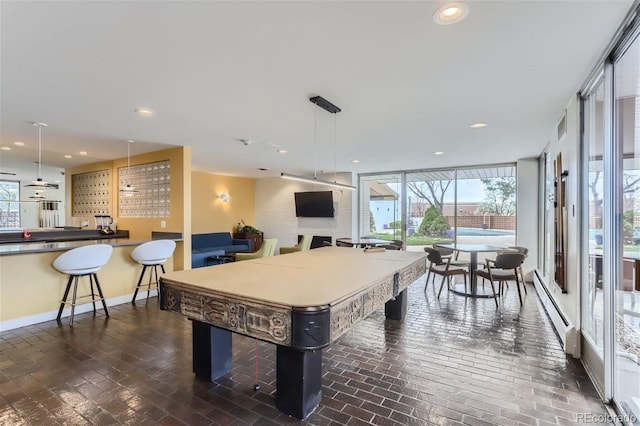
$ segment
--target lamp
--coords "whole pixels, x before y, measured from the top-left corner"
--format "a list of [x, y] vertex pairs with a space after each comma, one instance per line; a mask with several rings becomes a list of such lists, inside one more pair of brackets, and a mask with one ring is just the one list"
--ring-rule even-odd
[[[281, 173], [281, 177], [286, 179], [335, 187], [345, 189], [354, 190], [357, 188], [352, 185], [337, 183], [336, 180], [336, 143], [336, 128], [335, 115], [334, 118], [334, 182], [318, 179], [316, 170], [315, 169], [313, 178], [289, 174], [290, 173]], [[320, 96], [310, 97], [309, 101], [322, 108], [332, 114], [336, 114], [342, 110], [340, 108]]]
[[223, 192], [219, 194], [219, 199], [224, 203], [226, 203], [230, 201], [230, 195], [227, 193], [225, 192]]
[[[41, 177], [41, 137], [42, 127], [47, 127], [46, 123], [39, 122], [35, 122], [31, 124], [38, 128], [38, 163], [37, 179], [29, 184], [24, 186], [39, 191], [44, 191], [49, 187], [48, 183], [44, 181]], [[32, 198], [45, 198], [36, 191], [36, 197]]]
[[43, 195], [38, 191], [36, 190], [34, 194], [28, 197], [31, 199], [40, 200], [45, 199], [44, 195]]
[[124, 187], [121, 187], [119, 191], [122, 194], [126, 196], [132, 196], [139, 191], [129, 182], [130, 176], [130, 148], [134, 141], [132, 140], [127, 140], [128, 146], [127, 144], [128, 149], [127, 160], [127, 182]]

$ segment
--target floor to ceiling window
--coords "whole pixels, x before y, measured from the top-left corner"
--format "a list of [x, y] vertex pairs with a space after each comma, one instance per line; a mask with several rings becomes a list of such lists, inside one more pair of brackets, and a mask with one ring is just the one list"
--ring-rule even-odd
[[617, 274], [611, 276], [617, 277], [611, 291], [614, 364], [613, 396], [616, 403], [625, 415], [634, 416], [640, 421], [640, 283], [638, 278], [640, 266], [640, 40], [637, 38], [614, 64], [614, 104], [614, 154], [613, 163], [623, 166], [614, 168], [612, 179], [616, 187], [617, 202], [621, 207], [620, 216], [611, 222], [618, 237], [619, 244], [612, 260]]
[[604, 342], [603, 337], [604, 317], [602, 283], [603, 275], [603, 152], [604, 110], [603, 106], [604, 96], [604, 80], [600, 78], [592, 91], [587, 97], [585, 103], [584, 162], [586, 171], [583, 190], [586, 194], [583, 198], [583, 207], [585, 214], [583, 221], [583, 259], [587, 260], [582, 265], [582, 297], [583, 315], [582, 326], [584, 337], [588, 339], [601, 359], [604, 353]]
[[[402, 239], [408, 251], [422, 251], [425, 246], [443, 242], [473, 243], [477, 242], [497, 244], [505, 246], [515, 245], [516, 240], [515, 217], [516, 201], [516, 167], [512, 164], [466, 168], [401, 172], [360, 176], [360, 209], [359, 226], [360, 236], [373, 236], [385, 240]], [[404, 208], [402, 202], [404, 193]]]
[[597, 383], [601, 385], [605, 400], [614, 404], [624, 424], [640, 425], [640, 43], [638, 25], [628, 25], [634, 33], [621, 38], [601, 67], [603, 71], [596, 75], [583, 93], [582, 185], [583, 203], [581, 251], [581, 322], [583, 341], [583, 358]]
[[402, 239], [402, 219], [400, 199], [401, 175], [394, 172], [394, 174], [370, 175], [360, 178], [359, 193], [359, 233], [360, 237], [372, 236], [389, 241]]
[[19, 190], [20, 192], [19, 182], [16, 181], [0, 180], [0, 230], [19, 229], [21, 225], [20, 223]]

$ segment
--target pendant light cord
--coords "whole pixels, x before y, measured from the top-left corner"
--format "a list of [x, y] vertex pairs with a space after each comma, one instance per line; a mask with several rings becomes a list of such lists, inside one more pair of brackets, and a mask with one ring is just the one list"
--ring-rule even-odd
[[41, 136], [42, 126], [40, 125], [38, 125], [39, 137], [39, 142], [38, 155], [39, 153], [38, 162], [38, 175], [37, 177], [39, 181], [41, 177]]
[[337, 115], [338, 114], [334, 113], [334, 182], [337, 182]]
[[317, 179], [317, 105], [314, 104], [314, 157], [314, 179]]

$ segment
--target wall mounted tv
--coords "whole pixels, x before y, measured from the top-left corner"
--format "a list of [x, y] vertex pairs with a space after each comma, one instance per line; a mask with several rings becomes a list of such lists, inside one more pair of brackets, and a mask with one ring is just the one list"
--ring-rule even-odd
[[294, 193], [296, 210], [296, 217], [334, 217], [333, 196], [332, 191], [313, 191], [311, 192], [298, 192]]

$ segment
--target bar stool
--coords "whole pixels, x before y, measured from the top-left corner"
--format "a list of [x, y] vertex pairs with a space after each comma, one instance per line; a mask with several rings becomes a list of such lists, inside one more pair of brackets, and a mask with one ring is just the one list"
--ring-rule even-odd
[[[136, 287], [132, 300], [132, 304], [135, 304], [136, 297], [139, 290], [146, 271], [148, 267], [150, 268], [149, 275], [149, 279], [147, 293], [147, 300], [153, 283], [158, 291], [158, 278], [157, 267], [160, 266], [164, 274], [165, 270], [163, 265], [175, 250], [176, 244], [173, 240], [154, 240], [137, 246], [131, 253], [131, 257], [138, 263], [144, 265]], [[155, 281], [152, 280], [155, 272]]]
[[[105, 300], [98, 280], [97, 273], [108, 261], [113, 251], [113, 246], [106, 244], [98, 244], [80, 247], [68, 251], [57, 257], [53, 263], [53, 267], [62, 273], [70, 275], [67, 284], [57, 317], [57, 321], [60, 321], [65, 304], [71, 303], [71, 311], [69, 325], [73, 326], [74, 313], [77, 299], [80, 298], [91, 297], [94, 315], [96, 314], [95, 300], [101, 300], [107, 318], [109, 315]], [[77, 296], [78, 279], [82, 276], [88, 275], [91, 289], [91, 295]], [[68, 295], [73, 281], [74, 284], [71, 302], [67, 302]], [[99, 296], [97, 299], [94, 290], [94, 280]]]

